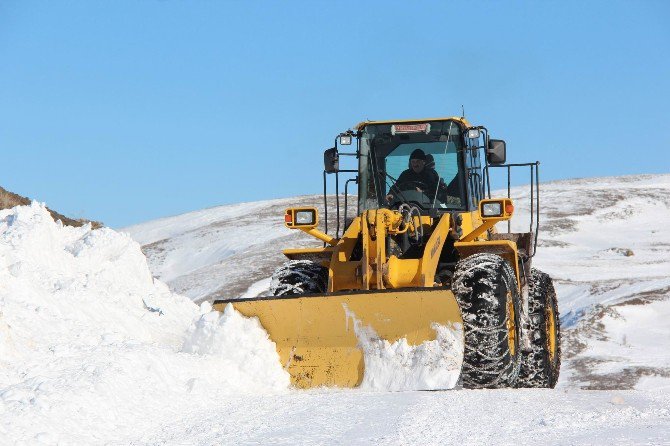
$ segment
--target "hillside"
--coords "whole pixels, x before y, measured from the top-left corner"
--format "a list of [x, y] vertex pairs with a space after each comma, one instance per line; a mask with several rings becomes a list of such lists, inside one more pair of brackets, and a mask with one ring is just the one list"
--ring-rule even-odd
[[[28, 198], [12, 192], [0, 187], [0, 210], [12, 208], [16, 206], [23, 206], [30, 205], [32, 200]], [[90, 223], [94, 229], [102, 227], [102, 223], [83, 219], [73, 219], [65, 216], [49, 208], [48, 210], [54, 220], [60, 220], [64, 225], [78, 227], [88, 223]]]
[[[303, 196], [293, 198], [245, 203], [212, 208], [157, 220], [121, 229], [138, 241], [147, 257], [153, 274], [166, 283], [176, 292], [188, 296], [196, 302], [241, 296], [255, 283], [270, 277], [275, 268], [286, 259], [281, 253], [282, 247], [294, 247], [313, 246], [319, 242], [299, 231], [290, 231], [284, 226], [283, 215], [285, 208], [292, 206], [316, 206], [323, 219], [323, 196]], [[335, 228], [334, 209], [330, 209], [329, 218], [330, 228]], [[264, 289], [262, 284], [256, 292], [260, 292]]]

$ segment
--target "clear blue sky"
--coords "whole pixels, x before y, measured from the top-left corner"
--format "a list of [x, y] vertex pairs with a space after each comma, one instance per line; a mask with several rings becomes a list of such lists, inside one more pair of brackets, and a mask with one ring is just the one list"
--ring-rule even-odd
[[322, 150], [330, 146], [336, 134], [362, 120], [460, 115], [461, 103], [472, 123], [486, 125], [494, 136], [507, 140], [510, 161], [542, 161], [542, 179], [670, 172], [670, 1], [628, 2], [453, 2], [105, 1], [0, 1], [0, 186], [37, 199], [66, 214], [97, 219], [115, 227], [220, 204], [321, 192]]

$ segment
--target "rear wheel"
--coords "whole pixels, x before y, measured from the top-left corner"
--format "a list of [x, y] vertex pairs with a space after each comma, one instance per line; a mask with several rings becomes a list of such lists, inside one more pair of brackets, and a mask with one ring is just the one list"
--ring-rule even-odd
[[465, 345], [463, 364], [461, 376], [464, 388], [502, 388], [515, 386], [519, 375], [521, 355], [519, 344], [519, 317], [520, 301], [514, 272], [508, 262], [494, 254], [482, 253], [473, 255], [462, 260], [456, 266], [452, 288], [461, 310], [464, 325]]
[[296, 295], [316, 293], [325, 293], [327, 289], [328, 279], [328, 269], [314, 262], [307, 260], [292, 260], [276, 269], [271, 279], [270, 288], [271, 295], [280, 296]]
[[523, 353], [518, 387], [547, 388], [554, 388], [558, 380], [561, 359], [559, 315], [555, 290], [551, 278], [546, 274], [533, 268], [530, 273], [529, 288], [529, 310], [531, 351]]

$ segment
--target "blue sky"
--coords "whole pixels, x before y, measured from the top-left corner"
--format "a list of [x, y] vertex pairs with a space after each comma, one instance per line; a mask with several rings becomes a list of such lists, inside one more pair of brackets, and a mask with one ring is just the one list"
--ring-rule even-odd
[[322, 151], [331, 145], [335, 135], [362, 120], [460, 115], [461, 104], [472, 123], [487, 125], [493, 136], [507, 140], [509, 162], [541, 160], [543, 180], [577, 177], [670, 172], [670, 1], [636, 2], [362, 2], [66, 1], [58, 2], [0, 1], [0, 186], [37, 199], [68, 215], [97, 219], [115, 227], [220, 204], [321, 192]]

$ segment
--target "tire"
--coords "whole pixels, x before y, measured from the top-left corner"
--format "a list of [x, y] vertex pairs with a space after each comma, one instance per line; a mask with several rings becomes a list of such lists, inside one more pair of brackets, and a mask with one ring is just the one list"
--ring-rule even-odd
[[272, 276], [270, 286], [270, 293], [275, 296], [285, 296], [318, 293], [325, 293], [327, 289], [328, 279], [328, 269], [314, 262], [307, 260], [292, 260], [277, 268]]
[[539, 388], [554, 388], [558, 380], [561, 360], [559, 315], [556, 294], [551, 278], [547, 274], [531, 268], [529, 283], [529, 311], [531, 352], [522, 352], [522, 361], [518, 387]]
[[509, 263], [499, 256], [481, 252], [461, 260], [456, 267], [452, 289], [460, 307], [464, 326], [465, 345], [461, 377], [463, 387], [473, 389], [515, 387], [518, 378], [521, 360], [519, 328], [520, 324], [519, 312], [520, 308], [520, 300], [514, 272]]

